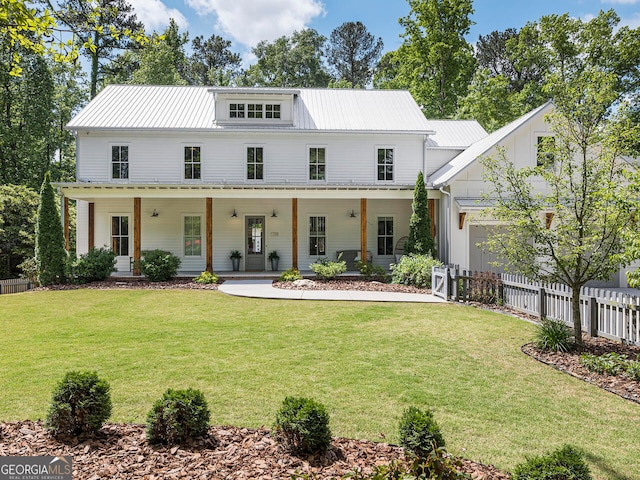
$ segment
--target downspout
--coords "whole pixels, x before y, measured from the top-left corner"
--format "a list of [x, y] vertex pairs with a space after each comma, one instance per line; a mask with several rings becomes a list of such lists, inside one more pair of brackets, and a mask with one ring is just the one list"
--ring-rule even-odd
[[439, 187], [439, 191], [443, 194], [447, 196], [447, 201], [445, 209], [445, 237], [444, 260], [443, 258], [444, 263], [448, 265], [450, 257], [449, 253], [450, 249], [450, 229], [451, 217], [450, 213], [451, 207], [451, 193], [444, 190], [446, 185]]
[[423, 176], [425, 177], [425, 181], [426, 181], [427, 169], [427, 157], [426, 153], [427, 149], [427, 143], [428, 135], [424, 135], [423, 138], [423, 159], [422, 166]]

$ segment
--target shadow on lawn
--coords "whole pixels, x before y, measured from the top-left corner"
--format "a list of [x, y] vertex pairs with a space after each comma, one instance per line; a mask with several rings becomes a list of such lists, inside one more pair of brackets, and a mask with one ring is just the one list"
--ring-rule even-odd
[[584, 453], [586, 460], [596, 465], [603, 471], [607, 473], [612, 479], [617, 480], [635, 480], [630, 477], [621, 473], [617, 472], [614, 468], [604, 461], [603, 457], [586, 451]]

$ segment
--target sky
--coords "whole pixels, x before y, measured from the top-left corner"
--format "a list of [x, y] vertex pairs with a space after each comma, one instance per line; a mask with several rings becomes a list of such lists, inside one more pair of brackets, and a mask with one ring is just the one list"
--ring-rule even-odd
[[[404, 31], [397, 20], [410, 12], [407, 0], [128, 0], [149, 32], [164, 30], [170, 18], [175, 18], [182, 31], [187, 30], [191, 39], [199, 34], [207, 38], [215, 33], [233, 42], [233, 51], [241, 53], [247, 62], [251, 60], [250, 50], [261, 40], [272, 41], [282, 36], [307, 27], [315, 29], [328, 38], [333, 30], [345, 22], [361, 21], [372, 34], [383, 39], [385, 52], [397, 49], [402, 41], [400, 34]], [[568, 13], [573, 17], [587, 21], [597, 15], [600, 10], [614, 9], [621, 18], [621, 24], [635, 28], [640, 26], [640, 0], [474, 0], [475, 13], [470, 17], [474, 23], [466, 40], [475, 45], [479, 35], [485, 35], [495, 30], [501, 31], [511, 27], [519, 29], [529, 21], [537, 20], [543, 15]]]

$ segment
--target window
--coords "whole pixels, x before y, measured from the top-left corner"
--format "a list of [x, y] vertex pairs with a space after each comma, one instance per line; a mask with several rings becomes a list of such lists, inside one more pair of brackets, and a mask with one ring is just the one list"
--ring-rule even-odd
[[201, 147], [184, 147], [184, 161], [185, 163], [184, 178], [190, 180], [199, 180], [201, 177]]
[[129, 163], [128, 146], [112, 146], [112, 179], [129, 179]]
[[129, 243], [128, 220], [128, 216], [113, 216], [111, 219], [111, 229], [112, 249], [116, 256], [129, 256]]
[[248, 104], [248, 118], [256, 118], [260, 119], [263, 118], [263, 105], [261, 104]]
[[263, 165], [264, 167], [263, 158], [263, 147], [247, 147], [247, 180], [263, 180]]
[[378, 217], [378, 255], [392, 255], [394, 250], [393, 239], [393, 217]]
[[230, 118], [245, 118], [245, 105], [243, 104], [235, 103], [231, 103], [230, 106], [229, 114]]
[[270, 119], [279, 119], [281, 118], [280, 111], [280, 105], [276, 104], [267, 104], [265, 110], [265, 118]]
[[555, 137], [549, 135], [545, 136], [537, 136], [537, 166], [552, 166], [554, 161]]
[[321, 147], [311, 147], [309, 150], [309, 180], [320, 181], [325, 181], [325, 170], [326, 166], [325, 159], [325, 148]]
[[394, 152], [393, 148], [379, 148], [377, 151], [377, 177], [378, 181], [393, 181], [393, 162]]
[[201, 232], [201, 216], [184, 216], [184, 256], [201, 256], [202, 239]]
[[309, 254], [315, 256], [322, 256], [326, 255], [326, 218], [323, 216], [311, 216], [309, 220]]

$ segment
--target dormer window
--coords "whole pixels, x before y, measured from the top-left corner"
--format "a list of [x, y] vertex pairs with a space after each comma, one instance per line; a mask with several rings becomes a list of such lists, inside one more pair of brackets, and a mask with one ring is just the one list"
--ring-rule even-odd
[[281, 120], [281, 104], [250, 103], [229, 103], [229, 119], [258, 119]]
[[248, 104], [248, 118], [255, 118], [259, 119], [263, 118], [263, 105], [261, 104]]
[[239, 103], [231, 103], [230, 105], [229, 116], [231, 118], [245, 118], [245, 104]]
[[280, 119], [281, 117], [280, 112], [281, 106], [278, 104], [269, 104], [265, 105], [266, 112], [265, 110], [265, 112], [266, 118], [271, 119]]

